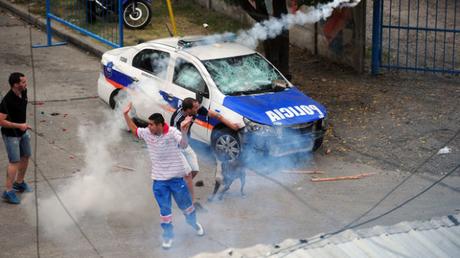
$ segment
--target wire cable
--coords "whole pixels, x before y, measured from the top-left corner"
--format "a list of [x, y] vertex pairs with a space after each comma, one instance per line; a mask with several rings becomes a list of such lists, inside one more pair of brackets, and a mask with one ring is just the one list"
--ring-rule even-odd
[[[38, 195], [37, 172], [37, 163], [33, 161], [34, 165], [33, 173], [34, 175], [34, 193], [35, 215], [36, 223], [35, 227], [36, 241], [36, 253], [38, 258], [40, 258], [40, 236], [39, 220], [38, 199]], [[32, 72], [32, 78], [33, 98], [36, 102], [36, 86], [35, 65], [33, 52], [32, 33], [32, 25], [27, 23], [23, 23], [28, 26], [29, 38], [29, 42], [30, 56]], [[33, 149], [33, 159], [36, 160], [38, 144], [37, 146], [37, 130], [34, 130], [34, 137], [35, 139]], [[33, 128], [36, 129], [37, 127], [37, 110], [36, 105], [33, 105], [33, 112], [34, 116], [33, 123]], [[31, 16], [30, 7], [33, 0], [29, 0], [27, 9], [28, 11], [28, 19], [31, 20]]]
[[[369, 209], [361, 215], [340, 229], [335, 231], [330, 232], [301, 243], [278, 250], [270, 255], [277, 254], [284, 251], [288, 251], [288, 253], [298, 249], [329, 238], [342, 232], [346, 230], [355, 228], [366, 224], [372, 222], [385, 216], [401, 208], [413, 200], [417, 198], [429, 190], [436, 185], [442, 182], [446, 178], [452, 174], [458, 169], [460, 168], [460, 164], [436, 181], [420, 192], [411, 197], [393, 208], [385, 212], [380, 214], [360, 223], [354, 224], [357, 222], [376, 208], [386, 199], [397, 189], [406, 182], [414, 175], [417, 173], [420, 168], [421, 168], [437, 154], [439, 150], [436, 150], [413, 170], [409, 175], [391, 190], [381, 199]], [[460, 130], [459, 130], [442, 146], [447, 146], [460, 134]], [[287, 250], [291, 249], [292, 251]], [[281, 256], [284, 257], [285, 255]]]
[[407, 199], [403, 202], [389, 210], [374, 217], [360, 223], [347, 227], [348, 228], [343, 227], [342, 229], [329, 233], [327, 233], [304, 242], [281, 249], [269, 254], [268, 256], [273, 256], [271, 255], [282, 253], [280, 252], [286, 251], [287, 253], [280, 257], [284, 257], [290, 253], [300, 248], [303, 248], [314, 243], [317, 243], [325, 240], [346, 230], [355, 228], [366, 224], [372, 222], [385, 216], [401, 208], [420, 196], [441, 182], [460, 168], [460, 163], [456, 167], [424, 189], [413, 196]]
[[[37, 167], [37, 169], [44, 180], [52, 191], [59, 203], [75, 225], [94, 251], [99, 257], [103, 257], [95, 246], [89, 238], [86, 233], [85, 233], [75, 217], [71, 214], [69, 210], [66, 206], [63, 201], [59, 196], [56, 190], [51, 183], [44, 173], [43, 173], [41, 169]], [[36, 164], [35, 160], [32, 161]]]
[[[436, 150], [428, 157], [410, 172], [410, 174], [399, 183], [382, 198], [375, 204], [369, 209], [361, 215], [343, 227], [345, 229], [351, 226], [360, 220], [371, 212], [376, 208], [394, 192], [402, 185], [407, 182], [410, 178], [418, 172], [420, 168], [421, 168], [437, 154], [439, 150]], [[459, 130], [442, 146], [446, 146], [448, 145], [460, 134], [460, 130]]]
[[[288, 253], [298, 249], [326, 239], [342, 232], [346, 230], [355, 228], [366, 224], [372, 222], [385, 216], [401, 208], [410, 202], [426, 192], [436, 185], [442, 182], [446, 178], [460, 168], [460, 164], [436, 181], [426, 188], [395, 207], [383, 213], [358, 224], [354, 224], [367, 215], [381, 204], [385, 200], [395, 191], [402, 185], [406, 182], [414, 175], [437, 154], [439, 150], [437, 148], [434, 152], [410, 172], [410, 174], [399, 183], [392, 189], [381, 199], [364, 213], [347, 224], [341, 228], [337, 230], [327, 233], [321, 235], [313, 238], [309, 240], [303, 240], [299, 243], [285, 248], [280, 249], [275, 252], [269, 254], [266, 256], [271, 256], [275, 254], [278, 254], [284, 251], [288, 251]], [[449, 145], [460, 133], [460, 129], [443, 145], [444, 146]], [[257, 172], [255, 173], [266, 178], [280, 185], [280, 183], [270, 177]], [[291, 251], [287, 250], [291, 249]], [[284, 257], [284, 255], [280, 257]]]
[[[446, 178], [452, 174], [457, 170], [460, 168], [460, 164], [436, 181], [434, 182], [423, 190], [413, 196], [400, 204], [389, 210], [381, 214], [357, 224], [350, 226], [346, 229], [352, 229], [358, 227], [376, 220], [391, 213], [407, 204], [413, 200], [417, 198], [441, 182]], [[336, 234], [341, 232], [345, 230], [341, 230], [341, 231], [334, 232], [332, 233]]]
[[[102, 256], [95, 246], [91, 241], [77, 221], [71, 214], [46, 176], [42, 172], [38, 167], [37, 159], [38, 145], [37, 115], [37, 105], [33, 105], [33, 115], [34, 113], [33, 126], [34, 130], [33, 131], [35, 140], [34, 145], [33, 156], [32, 161], [34, 165], [34, 186], [35, 206], [36, 228], [36, 249], [37, 257], [40, 258], [40, 238], [39, 231], [40, 233], [39, 220], [38, 198], [37, 169], [56, 197], [59, 203], [60, 204], [76, 226], [82, 235], [90, 245], [96, 254], [100, 257]], [[32, 79], [33, 97], [34, 101], [37, 101], [37, 97], [35, 69], [35, 64], [34, 59], [32, 37], [32, 25], [27, 23], [24, 25], [28, 26], [30, 49], [31, 64], [32, 70]], [[27, 9], [29, 18], [27, 19], [31, 20], [31, 14], [30, 7], [33, 0], [29, 0]]]

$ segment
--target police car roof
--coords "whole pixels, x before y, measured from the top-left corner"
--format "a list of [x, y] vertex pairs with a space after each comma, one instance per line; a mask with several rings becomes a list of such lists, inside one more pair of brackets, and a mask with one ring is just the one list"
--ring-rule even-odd
[[150, 43], [156, 43], [165, 45], [174, 48], [176, 48], [181, 45], [178, 41], [183, 41], [180, 43], [190, 42], [190, 46], [184, 45], [181, 49], [195, 56], [201, 60], [207, 60], [225, 58], [229, 57], [246, 55], [255, 53], [255, 51], [247, 47], [237, 43], [231, 42], [223, 42], [213, 43], [210, 41], [205, 41], [201, 39], [209, 39], [209, 37], [203, 36], [190, 36], [182, 38], [175, 37], [158, 39], [147, 42]]

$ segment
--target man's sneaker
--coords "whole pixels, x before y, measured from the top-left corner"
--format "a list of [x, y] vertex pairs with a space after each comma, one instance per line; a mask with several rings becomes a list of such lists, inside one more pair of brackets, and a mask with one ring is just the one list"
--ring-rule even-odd
[[8, 203], [15, 204], [20, 204], [20, 200], [16, 195], [15, 191], [14, 190], [8, 191], [10, 192], [4, 191], [2, 198], [6, 200]]
[[205, 234], [203, 226], [198, 222], [196, 222], [196, 224], [194, 228], [196, 230], [196, 234], [199, 236], [203, 236]]
[[19, 192], [32, 192], [31, 186], [30, 188], [29, 185], [23, 181], [24, 182], [20, 183], [15, 182], [13, 185], [13, 189]]
[[167, 249], [171, 248], [173, 240], [174, 239], [163, 239], [162, 246], [162, 248]]

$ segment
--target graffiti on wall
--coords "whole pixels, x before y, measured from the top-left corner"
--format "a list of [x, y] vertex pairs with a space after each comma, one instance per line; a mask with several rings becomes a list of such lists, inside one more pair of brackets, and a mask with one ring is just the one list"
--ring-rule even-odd
[[322, 23], [322, 32], [327, 43], [330, 51], [332, 51], [335, 55], [342, 56], [344, 53], [346, 46], [351, 44], [350, 40], [353, 40], [349, 37], [346, 36], [353, 32], [354, 25], [353, 18], [353, 13], [351, 8], [344, 8], [340, 9], [335, 9], [331, 17]]

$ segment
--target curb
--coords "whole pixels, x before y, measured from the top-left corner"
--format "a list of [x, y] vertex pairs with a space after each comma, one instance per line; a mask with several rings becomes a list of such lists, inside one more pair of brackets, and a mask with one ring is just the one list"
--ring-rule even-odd
[[[97, 57], [102, 57], [102, 54], [111, 49], [106, 47], [97, 45], [93, 43], [86, 39], [86, 36], [70, 31], [66, 30], [62, 25], [55, 21], [53, 22], [52, 27], [53, 38], [56, 37], [60, 38], [65, 41]], [[46, 33], [46, 20], [40, 16], [32, 14], [30, 14], [26, 8], [16, 5], [11, 3], [6, 0], [0, 0], [0, 7], [12, 13], [20, 18], [26, 22], [41, 29]]]

